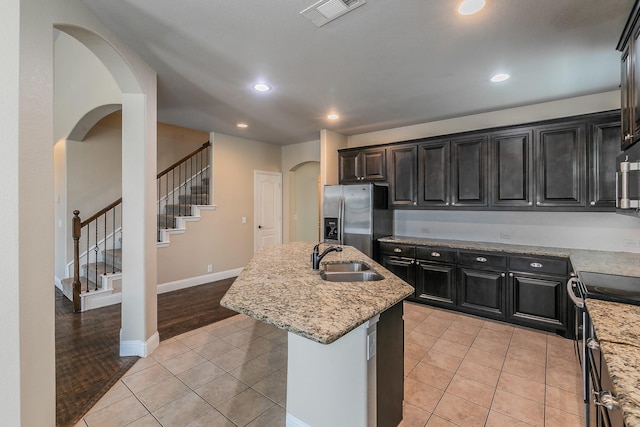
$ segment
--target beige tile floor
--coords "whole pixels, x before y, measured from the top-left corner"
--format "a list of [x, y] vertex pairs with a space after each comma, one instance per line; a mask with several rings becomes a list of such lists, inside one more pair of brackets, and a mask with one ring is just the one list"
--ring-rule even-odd
[[[572, 342], [553, 335], [412, 303], [405, 303], [405, 394], [403, 427], [424, 426], [545, 426], [582, 427], [581, 385], [580, 370], [573, 351]], [[161, 426], [222, 426], [279, 427], [285, 425], [286, 383], [286, 333], [250, 318], [239, 315], [164, 341], [150, 357], [140, 360], [89, 412], [77, 425], [82, 427]]]

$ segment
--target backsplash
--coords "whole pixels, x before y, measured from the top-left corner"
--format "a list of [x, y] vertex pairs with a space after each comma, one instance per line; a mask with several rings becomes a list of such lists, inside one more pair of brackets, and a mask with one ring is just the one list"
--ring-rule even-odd
[[515, 244], [640, 253], [640, 219], [613, 213], [563, 212], [467, 211], [394, 210], [394, 235], [492, 242]]

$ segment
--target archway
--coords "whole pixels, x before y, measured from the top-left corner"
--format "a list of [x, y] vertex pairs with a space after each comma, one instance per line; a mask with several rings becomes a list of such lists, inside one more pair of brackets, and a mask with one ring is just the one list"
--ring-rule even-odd
[[[131, 66], [131, 53], [127, 58], [108, 41], [94, 32], [76, 25], [54, 24], [55, 28], [73, 37], [85, 46], [101, 61], [112, 76], [122, 93], [122, 229], [126, 231], [126, 243], [122, 249], [122, 324], [119, 353], [123, 356], [146, 356], [159, 345], [157, 330], [156, 250], [155, 201], [156, 148], [156, 112], [155, 73], [135, 58]], [[81, 135], [88, 124], [116, 107], [107, 105], [88, 112], [73, 130]]]

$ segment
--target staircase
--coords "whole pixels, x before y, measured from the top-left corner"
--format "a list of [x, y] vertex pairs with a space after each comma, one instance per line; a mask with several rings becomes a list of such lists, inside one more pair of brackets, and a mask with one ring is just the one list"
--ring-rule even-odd
[[[82, 222], [79, 216], [79, 211], [74, 211], [72, 234], [74, 245], [74, 259], [68, 266], [70, 277], [61, 281], [63, 294], [74, 303], [74, 311], [83, 311], [121, 302], [122, 253], [121, 249], [122, 233], [122, 199], [118, 199]], [[170, 243], [170, 235], [186, 233], [186, 222], [200, 220], [200, 210], [205, 209], [214, 210], [215, 206], [209, 206], [210, 142], [206, 142], [198, 149], [168, 167], [157, 175], [157, 247], [167, 247]], [[74, 301], [74, 276], [80, 284], [79, 294], [76, 288]], [[80, 246], [84, 252], [80, 255]]]

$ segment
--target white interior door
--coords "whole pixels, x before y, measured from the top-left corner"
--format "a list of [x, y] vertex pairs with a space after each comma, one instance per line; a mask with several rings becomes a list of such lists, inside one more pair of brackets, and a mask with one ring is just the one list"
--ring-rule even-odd
[[281, 212], [282, 200], [282, 177], [281, 173], [254, 171], [254, 225], [255, 229], [254, 238], [254, 252], [263, 246], [275, 244], [280, 244], [282, 241], [282, 216]]

